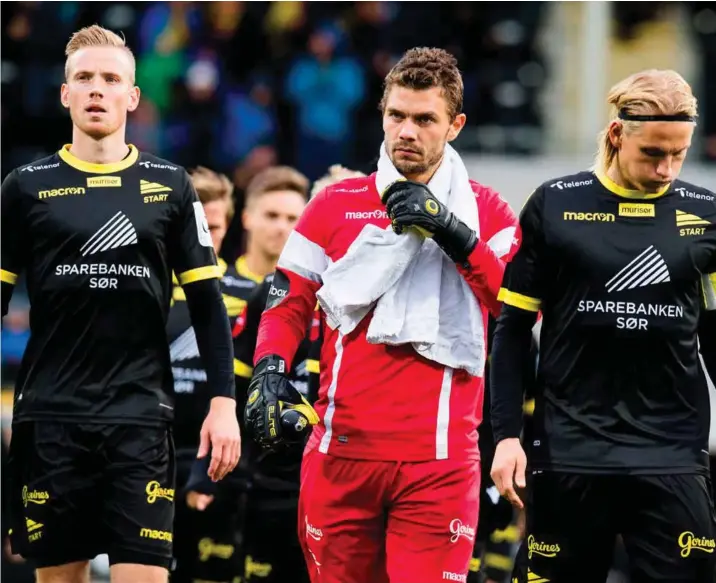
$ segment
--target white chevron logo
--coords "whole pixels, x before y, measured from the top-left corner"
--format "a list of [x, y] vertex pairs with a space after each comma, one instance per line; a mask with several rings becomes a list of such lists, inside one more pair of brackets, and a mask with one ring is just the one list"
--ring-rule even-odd
[[137, 243], [137, 235], [134, 227], [123, 212], [119, 211], [108, 221], [84, 244], [80, 250], [83, 256], [85, 256], [124, 246], [132, 245]]
[[670, 281], [670, 276], [666, 262], [659, 253], [652, 245], [645, 250], [621, 270], [604, 285], [609, 293], [622, 290], [648, 286]]
[[170, 358], [171, 362], [174, 362], [196, 358], [200, 356], [193, 327], [190, 327], [172, 342], [170, 346]]

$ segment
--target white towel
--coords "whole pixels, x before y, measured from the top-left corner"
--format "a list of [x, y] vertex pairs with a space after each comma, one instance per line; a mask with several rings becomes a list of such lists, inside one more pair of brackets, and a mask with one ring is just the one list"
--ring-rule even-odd
[[[412, 231], [397, 236], [390, 227], [382, 229], [374, 225], [366, 225], [341, 259], [329, 266], [323, 275], [323, 285], [317, 293], [318, 301], [326, 314], [328, 326], [348, 335], [373, 308], [374, 314], [367, 332], [367, 342], [393, 345], [410, 344], [424, 357], [454, 369], [463, 369], [475, 376], [483, 376], [485, 360], [484, 324], [480, 307], [474, 295], [454, 264], [434, 242]], [[478, 208], [465, 167], [457, 152], [448, 144], [441, 164], [428, 186], [436, 198], [479, 234]], [[383, 143], [376, 178], [377, 191], [381, 194], [392, 182], [403, 178], [391, 163]]]

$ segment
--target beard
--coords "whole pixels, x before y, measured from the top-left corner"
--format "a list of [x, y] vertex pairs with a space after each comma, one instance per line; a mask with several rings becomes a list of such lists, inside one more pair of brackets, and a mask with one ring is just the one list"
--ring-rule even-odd
[[[389, 156], [396, 170], [404, 175], [419, 175], [427, 173], [438, 165], [442, 159], [444, 147], [429, 153], [410, 144], [398, 143], [391, 145], [389, 152]], [[412, 159], [404, 158], [399, 158], [396, 150], [402, 148], [409, 149], [417, 154]]]

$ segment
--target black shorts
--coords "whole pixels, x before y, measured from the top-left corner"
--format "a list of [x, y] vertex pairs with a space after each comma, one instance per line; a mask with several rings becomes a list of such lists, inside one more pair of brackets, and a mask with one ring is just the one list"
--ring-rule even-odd
[[246, 519], [243, 531], [244, 571], [244, 582], [276, 583], [290, 582], [295, 583], [310, 583], [308, 572], [298, 536], [298, 493], [264, 493], [257, 496], [249, 496]]
[[177, 500], [174, 533], [175, 537], [174, 551], [175, 555], [174, 567], [171, 576], [172, 583], [219, 582], [243, 581], [243, 556], [241, 550], [241, 534], [245, 502], [245, 493], [236, 488], [225, 478], [218, 486], [214, 499], [204, 511], [197, 511], [186, 505], [186, 492], [182, 491], [182, 500]]
[[616, 537], [620, 534], [629, 559], [631, 583], [714, 583], [716, 570], [716, 517], [710, 480], [702, 475], [619, 476], [572, 474], [546, 472], [532, 474], [527, 505], [527, 538], [520, 549], [524, 559], [515, 573], [517, 583], [544, 581], [552, 583], [604, 583], [612, 563]]
[[94, 558], [99, 554], [108, 554], [110, 564], [131, 563], [169, 567], [172, 555], [175, 475], [174, 451], [171, 430], [166, 427], [141, 427], [127, 425], [73, 424], [42, 421], [18, 423], [13, 428], [9, 456], [11, 540], [13, 551], [32, 561], [38, 567], [56, 566]]

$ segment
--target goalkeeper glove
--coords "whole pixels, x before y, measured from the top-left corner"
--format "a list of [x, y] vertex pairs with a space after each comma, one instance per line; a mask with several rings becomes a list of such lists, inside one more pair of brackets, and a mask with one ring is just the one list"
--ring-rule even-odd
[[261, 359], [256, 366], [248, 390], [248, 398], [244, 413], [245, 425], [257, 443], [266, 449], [276, 449], [283, 445], [303, 442], [309, 427], [318, 423], [319, 417], [311, 405], [292, 385], [287, 377], [286, 363], [280, 356], [270, 355]]
[[387, 212], [392, 221], [394, 231], [399, 234], [406, 228], [413, 228], [425, 236], [433, 239], [455, 263], [465, 263], [478, 242], [477, 234], [438, 201], [425, 184], [406, 180], [399, 180], [391, 184], [382, 195], [382, 200], [386, 205]]

